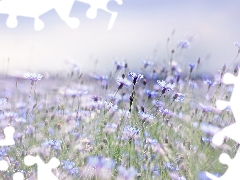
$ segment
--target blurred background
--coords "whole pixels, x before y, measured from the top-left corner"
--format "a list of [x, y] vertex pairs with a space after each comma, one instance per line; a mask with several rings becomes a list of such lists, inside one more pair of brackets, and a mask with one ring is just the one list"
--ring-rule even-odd
[[114, 61], [127, 61], [130, 68], [135, 69], [142, 67], [142, 60], [151, 60], [160, 64], [167, 61], [167, 39], [170, 38], [169, 49], [176, 49], [179, 40], [185, 39], [190, 41], [190, 46], [177, 54], [174, 60], [181, 64], [186, 66], [189, 62], [197, 62], [197, 58], [201, 58], [202, 65], [201, 72], [215, 72], [222, 67], [225, 62], [228, 66], [237, 55], [238, 48], [232, 44], [236, 41], [240, 41], [240, 18], [239, 14], [240, 0], [203, 0], [199, 1], [185, 0], [124, 0], [121, 6], [112, 0], [108, 4], [108, 8], [119, 13], [112, 30], [107, 31], [107, 27], [110, 19], [110, 14], [99, 9], [96, 19], [88, 19], [86, 15], [89, 5], [76, 1], [73, 6], [70, 16], [80, 18], [80, 25], [78, 29], [72, 29], [63, 21], [59, 17], [55, 10], [51, 10], [40, 17], [46, 25], [42, 31], [34, 31], [34, 19], [25, 17], [18, 17], [18, 26], [12, 30], [6, 26], [7, 14], [0, 14], [0, 72], [26, 71], [40, 72], [44, 71], [53, 72], [66, 71], [66, 61], [71, 61], [77, 63], [83, 71], [96, 71], [100, 73], [106, 73], [114, 68]]

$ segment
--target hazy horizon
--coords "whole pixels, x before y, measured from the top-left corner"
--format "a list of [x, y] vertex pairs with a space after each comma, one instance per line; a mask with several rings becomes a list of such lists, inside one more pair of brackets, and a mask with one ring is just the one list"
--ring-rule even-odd
[[[114, 2], [109, 2], [109, 9], [114, 10], [118, 12], [118, 16], [112, 30], [107, 31], [107, 27], [110, 17], [109, 13], [99, 10], [97, 18], [93, 20], [87, 18], [85, 14], [89, 6], [79, 2], [75, 2], [72, 10], [70, 16], [80, 18], [80, 27], [74, 30], [67, 26], [65, 22], [60, 19], [54, 10], [48, 12], [40, 17], [45, 22], [45, 28], [38, 32], [33, 29], [33, 18], [18, 17], [18, 25], [15, 29], [11, 29], [6, 26], [7, 15], [0, 13], [0, 32], [1, 36], [0, 47], [1, 51], [0, 58], [0, 71], [5, 72], [8, 66], [7, 59], [10, 58], [9, 71], [47, 71], [54, 72], [66, 70], [65, 60], [72, 60], [79, 64], [81, 68], [86, 71], [94, 71], [94, 60], [98, 59], [97, 71], [106, 73], [114, 67], [113, 60], [126, 60], [132, 69], [142, 67], [141, 61], [147, 58], [153, 59], [157, 64], [167, 59], [166, 47], [167, 39], [175, 31], [172, 42], [172, 47], [175, 48], [177, 43], [180, 39], [186, 39], [190, 36], [195, 36], [194, 41], [190, 44], [190, 48], [183, 51], [176, 61], [183, 65], [189, 62], [196, 62], [199, 57], [203, 60], [201, 70], [205, 72], [217, 71], [225, 63], [229, 64], [235, 57], [237, 53], [237, 48], [232, 44], [236, 41], [240, 40], [240, 24], [237, 24], [240, 20], [238, 9], [240, 2], [236, 0], [227, 2], [214, 0], [210, 1], [205, 0], [197, 2], [186, 0], [181, 1], [173, 0], [166, 1], [162, 0], [157, 1], [153, 0], [146, 1], [142, 0], [134, 0], [128, 1], [124, 0], [121, 6]], [[156, 56], [152, 58], [154, 50], [158, 50]]]

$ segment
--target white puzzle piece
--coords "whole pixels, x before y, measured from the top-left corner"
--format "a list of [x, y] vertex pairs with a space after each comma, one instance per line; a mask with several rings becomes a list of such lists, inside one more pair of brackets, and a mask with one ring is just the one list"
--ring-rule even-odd
[[[54, 9], [62, 20], [66, 22], [69, 27], [75, 29], [79, 27], [80, 22], [78, 18], [73, 17], [69, 17], [71, 11], [75, 0], [21, 0], [0, 0], [0, 14], [8, 14], [7, 22], [6, 23], [9, 28], [13, 28], [17, 27], [18, 23], [17, 17], [20, 16], [34, 18], [34, 28], [37, 32], [44, 28], [44, 22], [40, 18], [40, 16], [53, 9]], [[112, 29], [113, 26], [117, 17], [117, 12], [110, 11], [107, 7], [107, 5], [110, 0], [76, 0], [77, 1], [85, 3], [91, 6], [85, 15], [89, 18], [92, 19], [96, 18], [98, 9], [101, 9], [111, 14], [110, 23], [109, 21], [108, 30]], [[120, 5], [122, 4], [122, 0], [114, 0]]]
[[38, 180], [48, 180], [46, 179], [53, 180], [58, 180], [58, 178], [52, 173], [52, 169], [55, 168], [56, 168], [60, 165], [60, 161], [56, 158], [55, 157], [51, 158], [49, 162], [46, 165], [39, 156], [34, 157], [34, 156], [29, 155], [25, 157], [24, 160], [25, 165], [30, 166], [37, 164], [38, 168], [38, 174], [37, 176]]
[[[240, 143], [240, 113], [239, 109], [240, 101], [240, 73], [237, 77], [229, 73], [226, 73], [223, 78], [223, 82], [226, 84], [234, 84], [234, 89], [233, 91], [229, 102], [218, 100], [216, 103], [217, 108], [221, 110], [225, 109], [226, 107], [230, 106], [234, 116], [236, 122], [226, 127], [219, 132], [214, 135], [212, 140], [213, 144], [220, 146], [224, 142], [224, 138], [230, 138], [237, 142], [238, 143]], [[240, 178], [239, 170], [240, 164], [240, 150], [238, 149], [237, 153], [233, 159], [230, 158], [228, 154], [224, 153], [220, 154], [219, 161], [223, 164], [229, 165], [228, 166], [228, 168], [226, 172], [221, 177], [217, 177], [207, 172], [206, 171], [206, 176], [211, 179], [214, 180], [239, 180]]]

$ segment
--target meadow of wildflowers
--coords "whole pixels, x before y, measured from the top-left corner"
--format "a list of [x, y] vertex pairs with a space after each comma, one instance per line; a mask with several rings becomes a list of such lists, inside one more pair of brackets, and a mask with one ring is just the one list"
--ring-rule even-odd
[[[184, 71], [177, 61], [178, 57], [174, 52], [178, 49], [182, 52], [191, 45], [187, 40], [181, 40], [171, 52], [169, 63], [147, 60], [139, 61], [139, 69], [132, 70], [126, 62], [113, 62], [112, 67], [113, 71], [107, 75], [85, 73], [75, 66], [66, 74], [51, 75], [47, 77], [40, 73], [27, 73], [17, 76], [2, 74], [0, 80], [0, 117], [1, 135], [3, 139], [3, 129], [10, 124], [15, 128], [14, 138], [16, 145], [7, 147], [0, 147], [0, 159], [5, 159], [9, 164], [9, 170], [0, 173], [0, 179], [10, 179], [15, 172], [23, 172], [25, 179], [35, 179], [37, 172], [36, 166], [26, 167], [23, 160], [26, 155], [38, 155], [47, 163], [53, 156], [60, 160], [60, 166], [53, 171], [59, 180], [79, 180], [83, 179], [96, 180], [106, 180], [110, 179], [125, 180], [131, 180], [135, 179], [146, 180], [156, 179], [161, 180], [184, 180], [205, 179], [202, 172], [206, 171], [217, 174], [223, 174], [228, 167], [218, 162], [219, 155], [224, 151], [233, 156], [239, 145], [230, 139], [225, 139], [224, 145], [217, 147], [211, 143], [214, 134], [235, 121], [230, 108], [221, 111], [216, 108], [215, 103], [217, 99], [230, 99], [233, 86], [222, 84], [222, 75], [228, 71], [238, 75], [238, 65], [226, 67], [224, 64], [222, 69], [207, 78], [198, 73], [198, 69], [202, 67], [201, 60], [197, 59], [193, 62], [189, 62], [188, 69]], [[239, 43], [234, 44], [239, 48]]]

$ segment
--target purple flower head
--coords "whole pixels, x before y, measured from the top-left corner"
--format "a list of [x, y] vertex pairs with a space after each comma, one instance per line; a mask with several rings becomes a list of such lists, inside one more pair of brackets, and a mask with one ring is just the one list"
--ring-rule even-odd
[[239, 42], [235, 42], [233, 43], [235, 47], [236, 46], [240, 51], [240, 43]]
[[61, 146], [62, 142], [61, 140], [47, 140], [43, 143], [41, 144], [44, 146], [49, 146], [54, 149], [57, 150], [61, 150]]
[[136, 138], [136, 137], [138, 134], [140, 130], [139, 129], [135, 127], [128, 126], [124, 128], [123, 133], [123, 139], [125, 140], [126, 139], [130, 140]]
[[0, 98], [0, 105], [3, 105], [7, 103], [7, 98]]
[[116, 67], [117, 70], [124, 69], [127, 67], [127, 63], [126, 62], [122, 62], [116, 61], [113, 63], [117, 66]]
[[153, 66], [154, 64], [154, 62], [145, 60], [142, 61], [144, 65], [144, 68], [147, 68], [149, 66]]
[[218, 83], [212, 81], [208, 79], [204, 80], [203, 79], [204, 84], [208, 85], [209, 87], [214, 86]]
[[179, 47], [183, 49], [187, 49], [188, 48], [190, 44], [189, 41], [185, 40], [180, 40], [178, 44], [178, 48]]
[[87, 161], [88, 165], [93, 167], [95, 169], [100, 169], [102, 168], [110, 170], [114, 168], [115, 164], [115, 163], [112, 159], [108, 158], [101, 157], [95, 156], [91, 157], [89, 157]]
[[134, 86], [137, 82], [139, 80], [143, 78], [143, 75], [142, 74], [138, 74], [134, 72], [129, 72], [129, 74], [128, 74], [133, 80], [133, 82]]
[[145, 95], [146, 94], [150, 100], [150, 98], [155, 98], [156, 97], [158, 93], [155, 91], [148, 90], [144, 89], [143, 91]]
[[124, 86], [128, 86], [127, 87], [131, 85], [132, 84], [131, 81], [130, 81], [126, 78], [124, 78], [120, 76], [116, 78], [116, 81], [119, 85], [119, 89], [120, 89]]
[[126, 169], [126, 167], [125, 167], [121, 165], [121, 166], [118, 167], [118, 172], [119, 172], [118, 176], [121, 176], [118, 178], [126, 180], [131, 180], [135, 179], [136, 174], [137, 176], [137, 170], [133, 167], [128, 168], [130, 169]]
[[212, 108], [201, 103], [199, 103], [200, 107], [202, 108], [203, 112], [211, 112], [212, 110]]
[[177, 93], [173, 96], [173, 100], [177, 102], [182, 102], [184, 100], [185, 96], [185, 95], [181, 93]]
[[146, 113], [142, 111], [139, 111], [138, 114], [141, 120], [142, 119], [145, 123], [145, 121], [149, 122], [153, 120], [155, 117], [151, 114]]
[[25, 73], [24, 76], [25, 78], [30, 80], [33, 81], [38, 81], [42, 79], [43, 77], [43, 75], [37, 73], [33, 73], [27, 72], [29, 73]]
[[108, 111], [113, 112], [117, 110], [118, 106], [117, 105], [113, 105], [113, 104], [114, 103], [110, 102], [105, 101], [104, 103], [104, 107], [106, 111]]
[[98, 80], [103, 86], [104, 86], [108, 85], [108, 76], [102, 75], [94, 75], [94, 77], [93, 75], [94, 79]]
[[67, 173], [70, 174], [76, 177], [77, 176], [79, 172], [77, 167], [75, 167], [75, 163], [71, 161], [68, 159], [65, 161], [64, 161], [61, 163], [64, 169], [65, 169], [69, 172]]
[[175, 84], [166, 83], [166, 82], [162, 80], [163, 81], [157, 80], [157, 82], [162, 89], [162, 94], [163, 94], [167, 91], [165, 90], [169, 91], [174, 89], [175, 88]]
[[166, 169], [173, 172], [174, 171], [179, 171], [179, 168], [174, 166], [172, 163], [166, 163], [164, 164], [166, 168]]
[[159, 110], [165, 118], [166, 115], [170, 115], [171, 113], [171, 111], [169, 109], [161, 108]]
[[190, 73], [192, 72], [195, 66], [195, 64], [191, 63], [189, 63]]

